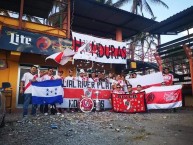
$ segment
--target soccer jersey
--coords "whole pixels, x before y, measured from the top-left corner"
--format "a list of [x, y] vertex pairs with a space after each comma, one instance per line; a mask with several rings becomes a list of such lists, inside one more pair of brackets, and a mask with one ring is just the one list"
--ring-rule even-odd
[[24, 82], [24, 86], [25, 86], [24, 90], [24, 94], [31, 93], [32, 93], [31, 86], [31, 82], [33, 79], [37, 79], [38, 75], [36, 74], [34, 74], [34, 75], [29, 72], [26, 72], [23, 76], [21, 80], [22, 81]]
[[171, 74], [164, 74], [163, 77], [164, 81], [166, 86], [174, 84], [173, 83], [173, 75]]
[[50, 80], [54, 80], [54, 76], [51, 75], [51, 76], [47, 74], [46, 73], [43, 77], [42, 75], [42, 81]]
[[89, 78], [88, 81], [91, 82], [99, 82], [99, 78], [97, 77], [93, 78]]
[[121, 90], [115, 90], [117, 89], [113, 90], [113, 93], [120, 94], [125, 94], [125, 92]]
[[63, 81], [64, 77], [62, 76], [56, 75], [55, 74], [54, 79], [62, 79]]

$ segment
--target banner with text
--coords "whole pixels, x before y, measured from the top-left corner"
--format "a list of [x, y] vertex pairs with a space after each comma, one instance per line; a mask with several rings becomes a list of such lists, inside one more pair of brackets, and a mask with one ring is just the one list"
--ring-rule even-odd
[[152, 87], [145, 89], [146, 95], [147, 110], [148, 109], [167, 109], [181, 107], [182, 105], [182, 90], [181, 92], [182, 86], [180, 85], [175, 85], [171, 86]]
[[33, 32], [15, 29], [7, 27], [2, 27], [2, 29], [0, 39], [0, 48], [3, 49], [14, 51], [24, 52], [31, 53], [46, 55], [50, 55], [55, 53], [64, 51], [64, 49], [68, 47], [71, 48], [72, 46], [72, 41], [68, 40], [70, 39], [65, 39], [51, 36]]
[[80, 59], [89, 60], [97, 62], [107, 63], [111, 63], [126, 64], [126, 43], [124, 42], [119, 42], [114, 40], [98, 38], [93, 36], [72, 32], [73, 44], [73, 48], [76, 53], [74, 57], [74, 59]]
[[109, 83], [96, 82], [98, 83], [84, 81], [68, 80], [64, 82], [64, 95], [63, 102], [62, 104], [58, 104], [57, 107], [64, 108], [78, 108], [79, 106], [79, 102], [82, 98], [82, 96], [86, 96], [91, 98], [92, 99], [93, 99], [95, 106], [96, 104], [96, 99], [98, 98], [100, 102], [101, 107], [102, 111], [103, 109], [112, 108], [111, 101], [111, 84]]
[[113, 110], [116, 112], [134, 113], [137, 112], [144, 112], [146, 111], [145, 98], [145, 92], [139, 92], [141, 93], [131, 94], [112, 94], [112, 102]]

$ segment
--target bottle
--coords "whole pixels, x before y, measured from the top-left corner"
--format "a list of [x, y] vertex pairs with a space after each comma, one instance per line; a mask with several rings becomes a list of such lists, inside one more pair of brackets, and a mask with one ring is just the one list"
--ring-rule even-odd
[[96, 100], [96, 110], [97, 112], [100, 111], [100, 102], [97, 98]]

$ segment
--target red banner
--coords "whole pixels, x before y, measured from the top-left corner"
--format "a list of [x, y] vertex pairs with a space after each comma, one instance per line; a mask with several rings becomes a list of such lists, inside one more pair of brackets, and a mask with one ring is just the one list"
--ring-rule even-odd
[[[84, 90], [81, 88], [64, 88], [64, 98], [82, 98], [82, 97], [84, 94]], [[96, 99], [96, 94], [97, 90], [99, 92], [98, 95], [98, 99], [110, 99], [111, 94], [111, 90], [106, 90], [92, 89], [88, 89], [89, 92], [88, 93], [90, 92], [91, 93], [91, 97], [92, 99]]]
[[169, 86], [155, 87], [151, 87], [147, 89], [145, 89], [146, 93], [146, 97], [147, 109], [168, 109], [172, 108], [181, 107], [182, 105], [182, 91], [181, 93], [182, 86], [180, 85], [172, 85], [174, 86]]
[[112, 106], [114, 111], [117, 112], [136, 113], [134, 112], [144, 112], [146, 111], [145, 98], [145, 92], [140, 92], [142, 93], [130, 94], [112, 94]]

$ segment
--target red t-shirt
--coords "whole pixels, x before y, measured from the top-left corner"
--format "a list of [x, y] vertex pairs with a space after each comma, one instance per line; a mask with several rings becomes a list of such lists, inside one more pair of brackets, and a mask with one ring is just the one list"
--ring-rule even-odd
[[174, 84], [173, 83], [173, 75], [171, 74], [165, 74], [163, 75], [164, 81], [166, 86]]

